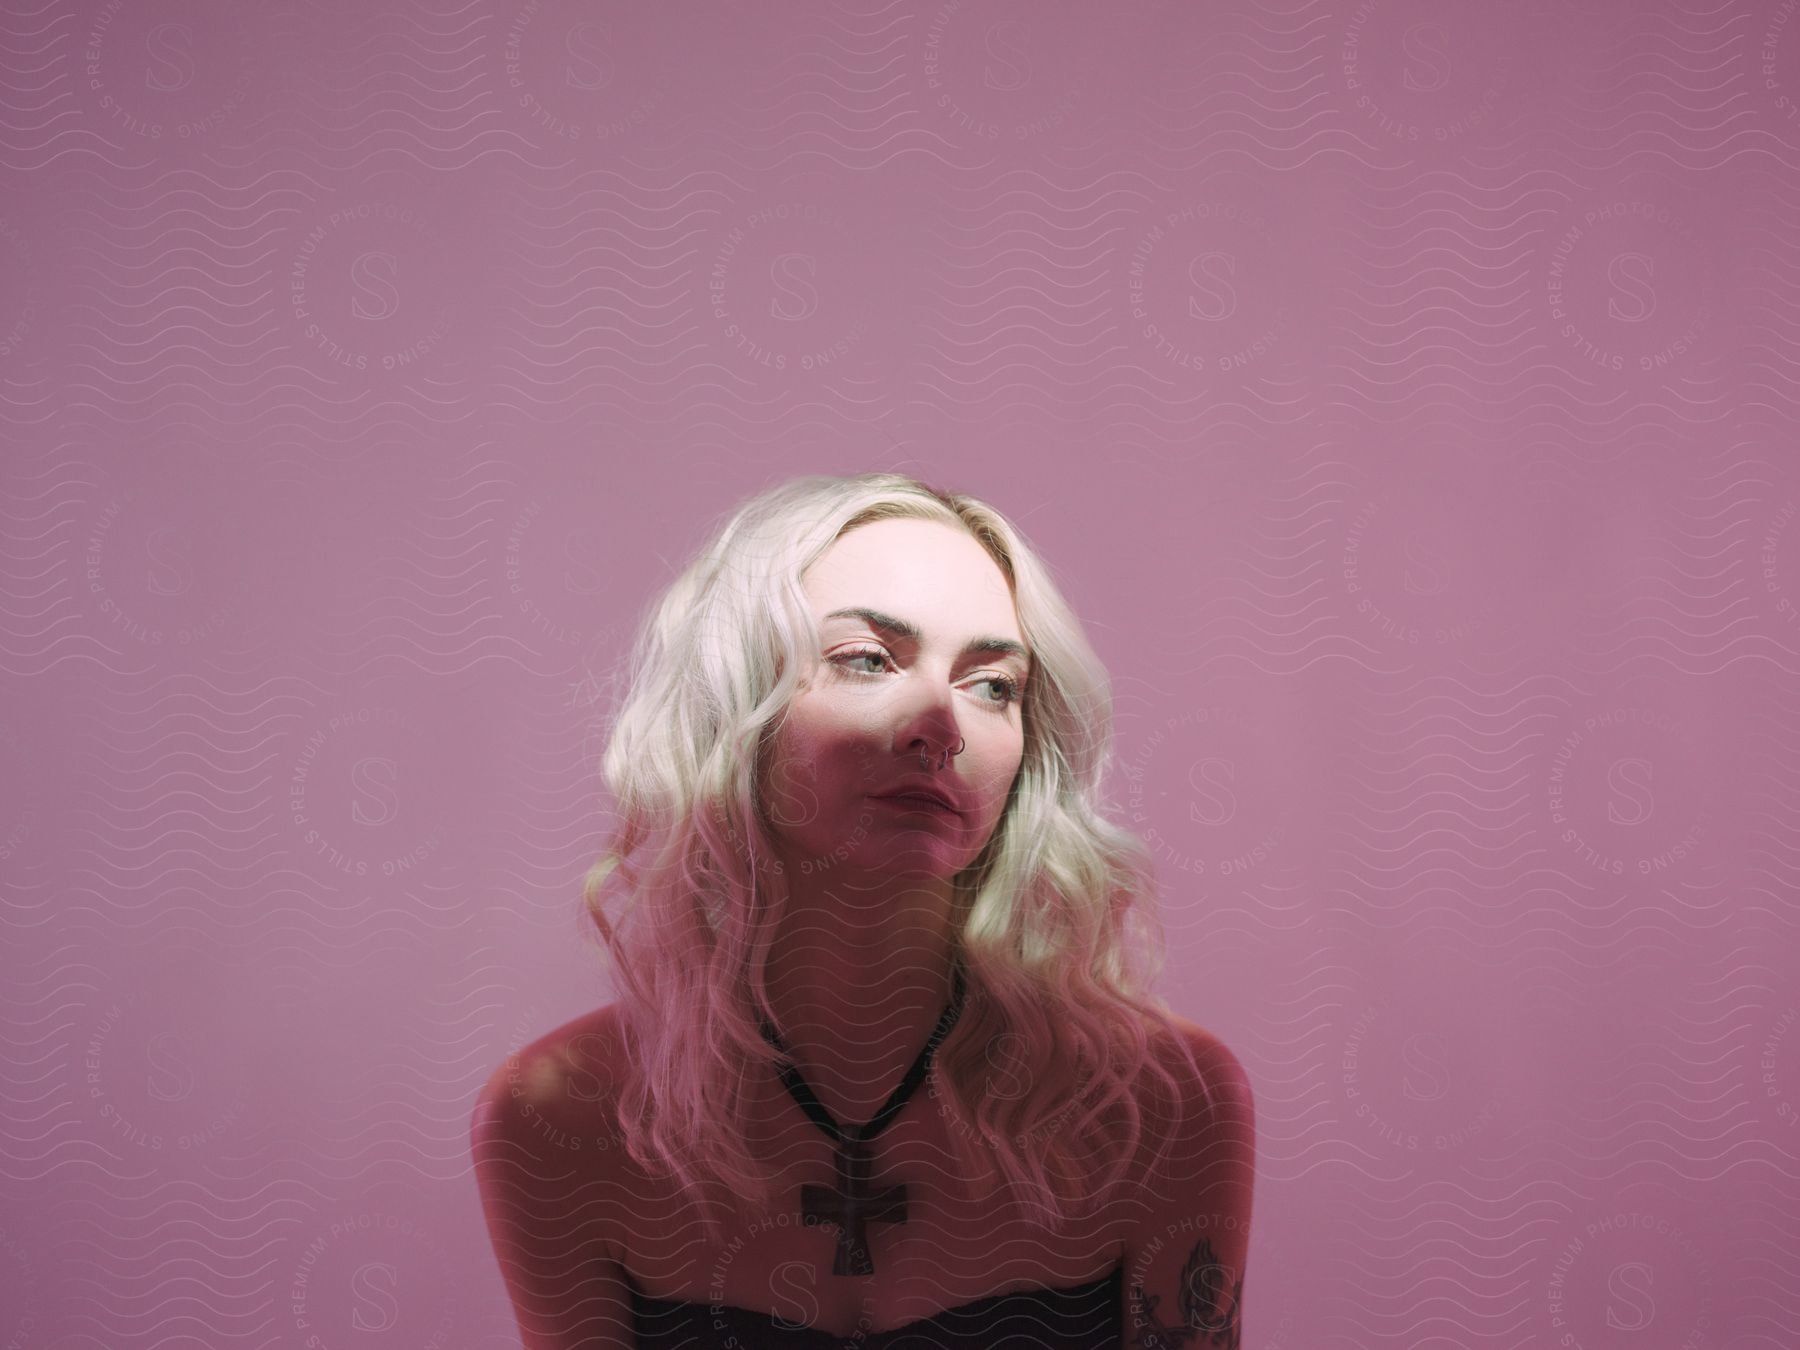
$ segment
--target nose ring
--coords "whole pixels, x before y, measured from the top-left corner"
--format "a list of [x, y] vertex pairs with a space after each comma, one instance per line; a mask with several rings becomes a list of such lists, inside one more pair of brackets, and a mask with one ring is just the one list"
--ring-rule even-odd
[[[938, 766], [941, 770], [946, 767], [949, 759], [953, 755], [961, 755], [967, 743], [959, 738], [959, 744], [954, 752], [947, 750], [943, 752]], [[920, 760], [921, 768], [929, 769], [930, 765], [925, 751], [921, 749], [920, 754]]]

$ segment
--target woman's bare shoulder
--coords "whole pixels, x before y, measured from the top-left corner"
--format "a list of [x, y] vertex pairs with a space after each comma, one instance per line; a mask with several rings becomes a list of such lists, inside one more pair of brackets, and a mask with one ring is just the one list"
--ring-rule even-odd
[[575, 1131], [578, 1137], [592, 1137], [595, 1128], [610, 1128], [612, 1113], [627, 1065], [620, 1004], [614, 1001], [547, 1031], [509, 1055], [492, 1071], [481, 1094], [481, 1109], [502, 1114], [514, 1129]]
[[1231, 1093], [1248, 1092], [1248, 1078], [1238, 1058], [1217, 1034], [1178, 1014], [1171, 1013], [1171, 1019], [1210, 1087]]
[[1228, 1124], [1236, 1128], [1254, 1125], [1254, 1098], [1248, 1076], [1239, 1059], [1219, 1035], [1174, 1012], [1169, 1014], [1173, 1035], [1165, 1028], [1151, 1039], [1159, 1063], [1176, 1080], [1179, 1102], [1172, 1104], [1164, 1098], [1161, 1084], [1146, 1080], [1145, 1087], [1151, 1091], [1145, 1106], [1209, 1126]]
[[471, 1146], [479, 1186], [496, 1246], [503, 1251], [525, 1254], [514, 1268], [525, 1272], [567, 1267], [571, 1249], [622, 1264], [629, 1227], [629, 1184], [623, 1149], [617, 1146], [618, 1013], [610, 1004], [554, 1028], [503, 1058], [481, 1089], [471, 1119]]

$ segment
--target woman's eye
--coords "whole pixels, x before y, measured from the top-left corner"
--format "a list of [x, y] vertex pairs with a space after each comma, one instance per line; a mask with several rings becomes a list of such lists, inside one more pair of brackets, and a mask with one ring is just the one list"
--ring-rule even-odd
[[[891, 659], [885, 651], [875, 648], [858, 648], [835, 653], [829, 658], [833, 663], [859, 674], [876, 675], [887, 666]], [[1016, 704], [1022, 695], [1018, 681], [1006, 676], [987, 676], [979, 682], [996, 686], [1001, 692], [1001, 697], [984, 699], [996, 708], [1004, 710]], [[860, 661], [876, 662], [880, 669], [856, 669], [854, 663]]]
[[1010, 706], [1018, 701], [1020, 697], [1020, 690], [1017, 682], [1008, 677], [987, 677], [986, 682], [994, 685], [1002, 691], [1003, 697], [998, 700], [993, 700], [997, 706], [1002, 707]]
[[[877, 649], [857, 649], [838, 653], [832, 657], [833, 661], [839, 664], [846, 664], [860, 660], [870, 660], [882, 663], [887, 662], [887, 654]], [[871, 670], [860, 673], [876, 673]]]

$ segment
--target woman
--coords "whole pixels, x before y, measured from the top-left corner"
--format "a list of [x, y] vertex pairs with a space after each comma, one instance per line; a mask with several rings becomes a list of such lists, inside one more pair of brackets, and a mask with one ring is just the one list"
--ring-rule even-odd
[[[1162, 957], [1148, 850], [1096, 809], [1111, 733], [1107, 677], [1044, 566], [1012, 525], [986, 504], [897, 474], [790, 481], [744, 504], [667, 590], [641, 627], [603, 766], [621, 824], [586, 886], [590, 911], [611, 955], [621, 999], [539, 1039], [493, 1073], [474, 1115], [473, 1142], [485, 1212], [527, 1350], [628, 1346], [1238, 1346], [1253, 1167], [1252, 1093], [1231, 1051], [1146, 993]], [[601, 899], [618, 882], [618, 913]]]

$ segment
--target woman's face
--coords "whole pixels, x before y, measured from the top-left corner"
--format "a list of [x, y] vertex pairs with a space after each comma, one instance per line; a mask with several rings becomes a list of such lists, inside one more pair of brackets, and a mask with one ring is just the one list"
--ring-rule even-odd
[[[809, 872], [824, 882], [870, 872], [946, 879], [975, 861], [999, 822], [1023, 755], [1023, 717], [1019, 699], [1030, 671], [1029, 655], [1004, 650], [1005, 644], [1024, 645], [1009, 587], [997, 565], [976, 540], [960, 528], [914, 518], [867, 523], [840, 537], [809, 569], [802, 582], [821, 636], [820, 665], [798, 689], [772, 745], [764, 782], [766, 811], [790, 874]], [[957, 812], [941, 812], [885, 797], [919, 779], [929, 779], [956, 799]]]

